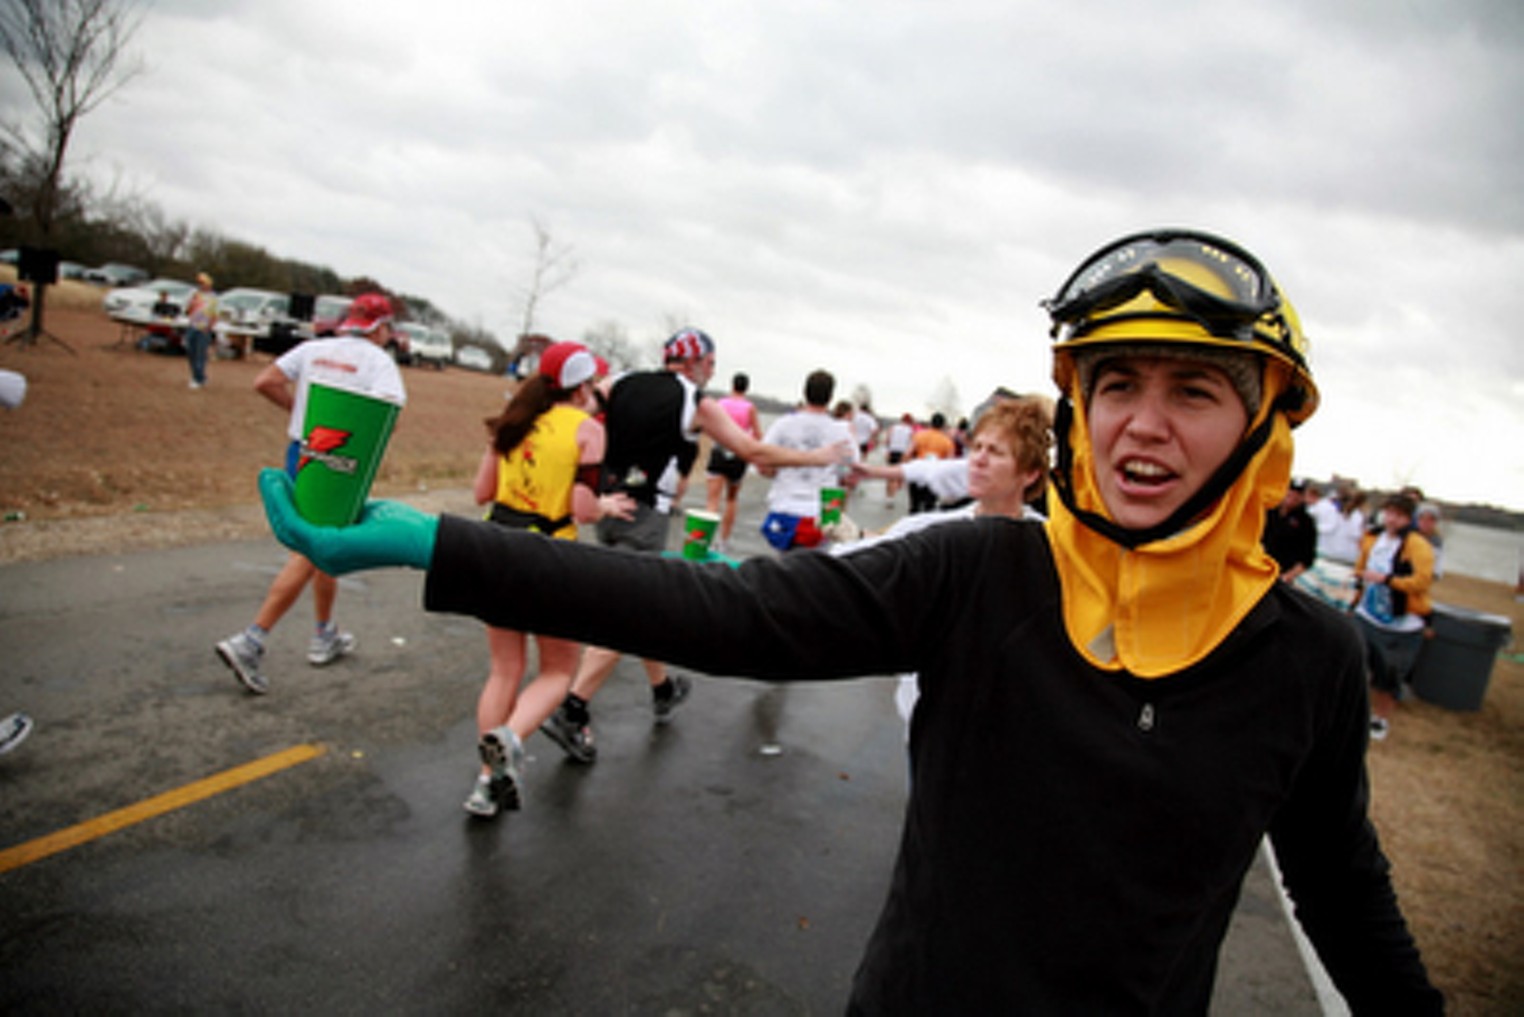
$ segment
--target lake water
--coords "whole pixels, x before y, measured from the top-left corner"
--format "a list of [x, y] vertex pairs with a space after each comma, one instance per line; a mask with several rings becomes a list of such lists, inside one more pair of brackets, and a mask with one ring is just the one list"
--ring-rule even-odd
[[1444, 540], [1443, 564], [1445, 572], [1500, 582], [1513, 586], [1520, 580], [1524, 559], [1524, 531], [1501, 529], [1451, 521], [1442, 524], [1441, 530]]

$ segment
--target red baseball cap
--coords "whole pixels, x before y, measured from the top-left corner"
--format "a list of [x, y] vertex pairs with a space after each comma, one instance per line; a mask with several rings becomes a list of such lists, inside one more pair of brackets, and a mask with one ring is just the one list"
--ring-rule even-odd
[[358, 296], [352, 301], [345, 318], [336, 330], [341, 332], [369, 334], [382, 324], [390, 324], [393, 319], [393, 310], [391, 302], [385, 295], [378, 293], [367, 293]]
[[594, 356], [582, 344], [574, 342], [560, 342], [550, 345], [540, 356], [539, 373], [552, 380], [560, 389], [568, 391], [595, 377], [597, 368]]

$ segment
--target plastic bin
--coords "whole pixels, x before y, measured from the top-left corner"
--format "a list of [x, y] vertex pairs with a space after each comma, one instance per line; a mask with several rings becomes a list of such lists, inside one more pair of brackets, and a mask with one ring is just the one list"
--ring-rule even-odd
[[1481, 708], [1497, 654], [1510, 639], [1511, 621], [1506, 617], [1478, 612], [1456, 606], [1436, 603], [1431, 621], [1434, 638], [1426, 639], [1415, 665], [1413, 683], [1417, 695], [1425, 701], [1453, 710], [1475, 711]]

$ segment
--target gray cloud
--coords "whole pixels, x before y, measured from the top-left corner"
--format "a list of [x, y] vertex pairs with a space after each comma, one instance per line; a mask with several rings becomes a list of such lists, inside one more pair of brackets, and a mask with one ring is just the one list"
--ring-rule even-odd
[[[1524, 457], [1514, 440], [1484, 474], [1457, 462], [1477, 433], [1520, 432], [1524, 359], [1514, 335], [1524, 251], [1518, 99], [1524, 92], [1524, 16], [1516, 3], [1196, 3], [1143, 6], [1098, 0], [1069, 3], [699, 4], [685, 0], [528, 6], [464, 2], [396, 13], [317, 0], [219, 4], [159, 0], [138, 39], [153, 69], [82, 124], [74, 157], [92, 176], [142, 187], [170, 213], [352, 275], [368, 274], [508, 335], [516, 325], [532, 214], [578, 252], [584, 271], [545, 303], [543, 327], [566, 337], [613, 319], [653, 346], [672, 316], [688, 317], [721, 339], [721, 372], [748, 369], [760, 391], [791, 395], [808, 369], [829, 366], [845, 388], [868, 383], [882, 411], [918, 410], [945, 376], [969, 406], [997, 383], [1030, 389], [1047, 385], [1046, 325], [1037, 304], [1090, 249], [1123, 232], [1167, 222], [1203, 226], [1240, 239], [1270, 264], [1306, 319], [1325, 408], [1301, 431], [1299, 468], [1350, 472], [1375, 485], [1413, 478], [1442, 496], [1524, 505]], [[0, 67], [0, 114], [12, 119], [28, 108], [14, 71]]]

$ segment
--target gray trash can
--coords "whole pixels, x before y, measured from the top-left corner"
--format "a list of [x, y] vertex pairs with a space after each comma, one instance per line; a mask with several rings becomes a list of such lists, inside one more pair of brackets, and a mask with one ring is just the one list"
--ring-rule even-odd
[[1506, 617], [1478, 612], [1457, 606], [1436, 603], [1431, 621], [1434, 638], [1426, 639], [1415, 665], [1413, 682], [1415, 691], [1422, 700], [1453, 710], [1475, 711], [1481, 708], [1497, 654], [1510, 638], [1511, 622]]

